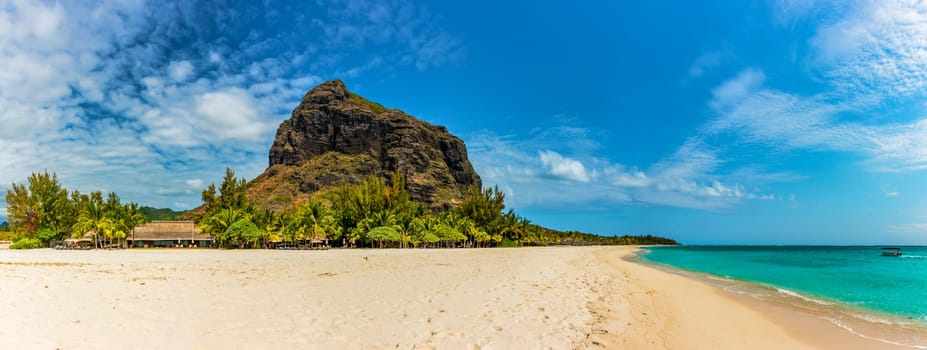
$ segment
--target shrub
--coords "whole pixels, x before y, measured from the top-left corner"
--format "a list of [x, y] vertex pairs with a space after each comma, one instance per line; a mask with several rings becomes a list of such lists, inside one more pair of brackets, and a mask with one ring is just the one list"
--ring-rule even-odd
[[39, 230], [38, 230], [36, 234], [36, 238], [41, 241], [41, 242], [46, 243], [56, 238], [57, 234], [57, 233], [52, 231], [52, 230], [47, 228], [43, 228]]
[[30, 249], [45, 248], [44, 244], [39, 240], [34, 238], [20, 238], [13, 243], [10, 247], [12, 249]]
[[519, 242], [513, 241], [510, 239], [506, 237], [504, 237], [500, 243], [499, 242], [498, 247], [517, 247], [521, 246]]

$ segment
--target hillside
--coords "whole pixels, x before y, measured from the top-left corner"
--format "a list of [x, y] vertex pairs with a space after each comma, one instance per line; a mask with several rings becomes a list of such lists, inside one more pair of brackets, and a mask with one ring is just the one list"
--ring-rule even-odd
[[343, 184], [358, 184], [372, 174], [388, 180], [395, 172], [405, 177], [412, 200], [423, 203], [433, 210], [445, 209], [460, 203], [470, 187], [483, 185], [468, 159], [466, 147], [462, 140], [448, 132], [445, 127], [432, 125], [396, 109], [389, 109], [348, 91], [343, 82], [334, 80], [322, 84], [308, 92], [293, 112], [291, 118], [281, 123], [269, 153], [269, 167], [248, 185], [248, 198], [259, 206], [282, 210], [296, 201], [300, 201]]
[[145, 217], [148, 221], [165, 220], [171, 220], [175, 219], [179, 217], [186, 212], [182, 211], [176, 211], [169, 208], [155, 208], [146, 206], [142, 206], [139, 210]]

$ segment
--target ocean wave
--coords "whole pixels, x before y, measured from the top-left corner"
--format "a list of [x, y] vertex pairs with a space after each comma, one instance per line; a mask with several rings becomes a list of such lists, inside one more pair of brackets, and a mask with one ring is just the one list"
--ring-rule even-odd
[[[881, 324], [888, 325], [892, 325], [896, 324], [896, 323], [884, 318], [869, 314], [860, 313], [856, 312], [850, 312], [849, 315], [858, 319], [864, 320], [868, 322]], [[903, 323], [898, 323], [901, 324]]]
[[893, 341], [877, 337], [869, 336], [858, 332], [848, 325], [845, 324], [838, 319], [832, 318], [825, 318], [830, 322], [846, 330], [852, 334], [856, 335], [863, 338], [877, 341], [893, 345], [913, 348], [918, 349], [927, 349], [927, 346], [923, 345], [907, 344]]
[[826, 305], [829, 306], [834, 304], [821, 300], [807, 297], [796, 292], [790, 290], [779, 288], [775, 288], [779, 293], [794, 297], [796, 297], [806, 301], [811, 302], [822, 305]]
[[742, 287], [741, 285], [733, 284], [732, 285], [724, 286], [722, 289], [723, 291], [735, 294], [742, 295], [749, 295], [754, 296], [752, 295], [754, 294], [743, 291], [737, 289]]
[[729, 282], [733, 279], [731, 277], [726, 275], [722, 276], [715, 275], [709, 274], [705, 274], [704, 277], [710, 280], [725, 282]]
[[927, 256], [919, 255], [902, 255], [899, 257], [903, 258], [920, 259], [927, 259]]

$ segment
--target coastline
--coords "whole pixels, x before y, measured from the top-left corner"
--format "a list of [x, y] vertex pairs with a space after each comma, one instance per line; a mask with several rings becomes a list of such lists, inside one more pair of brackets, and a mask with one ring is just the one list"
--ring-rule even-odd
[[737, 349], [908, 349], [858, 337], [814, 315], [730, 293], [710, 283], [625, 259], [640, 248], [599, 246], [502, 249], [442, 249], [293, 251], [153, 250], [91, 251], [0, 251], [0, 314], [16, 316], [0, 318], [0, 348], [34, 349], [159, 348], [193, 349], [208, 348], [422, 348]]
[[661, 272], [686, 278], [715, 288], [720, 296], [741, 303], [760, 312], [767, 318], [783, 327], [797, 339], [820, 348], [887, 349], [927, 349], [927, 324], [872, 310], [860, 308], [838, 302], [809, 296], [790, 290], [754, 282], [737, 280], [698, 271], [691, 271], [673, 266], [645, 260], [639, 257], [641, 250], [625, 255], [624, 260], [654, 269]]

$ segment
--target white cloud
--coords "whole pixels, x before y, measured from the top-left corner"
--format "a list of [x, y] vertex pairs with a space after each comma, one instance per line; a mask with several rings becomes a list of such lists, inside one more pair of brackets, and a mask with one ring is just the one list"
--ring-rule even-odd
[[538, 152], [541, 163], [547, 168], [551, 175], [562, 178], [580, 182], [588, 182], [590, 177], [582, 163], [574, 159], [564, 157], [553, 151], [546, 150]]
[[696, 139], [689, 139], [680, 146], [673, 155], [655, 164], [650, 171], [659, 175], [662, 179], [679, 180], [686, 180], [704, 176], [709, 174], [717, 168], [721, 162], [718, 158], [714, 150], [709, 149], [704, 143]]
[[[627, 203], [631, 201], [630, 196], [620, 188], [600, 181], [589, 171], [584, 169], [587, 182], [581, 182], [582, 174], [575, 172], [576, 165], [567, 165], [559, 176], [552, 174], [552, 165], [572, 163], [558, 152], [547, 150], [552, 145], [534, 137], [540, 134], [547, 134], [559, 129], [553, 128], [535, 132], [523, 140], [524, 134], [517, 139], [513, 136], [501, 136], [489, 131], [484, 131], [467, 140], [469, 157], [477, 171], [482, 177], [484, 186], [499, 186], [507, 190], [506, 204], [511, 207], [539, 206], [556, 207], [604, 202], [605, 203]], [[544, 153], [549, 164], [544, 164], [540, 157]], [[541, 152], [550, 152], [556, 155]]]
[[879, 0], [875, 1], [863, 1], [840, 20], [820, 27], [810, 42], [816, 63], [839, 91], [848, 94], [871, 95], [877, 98], [911, 95], [923, 96], [927, 82], [927, 7], [924, 3], [900, 0]]
[[380, 66], [383, 62], [382, 58], [378, 56], [375, 56], [362, 65], [354, 67], [342, 72], [337, 73], [337, 75], [349, 78], [353, 78], [358, 76], [365, 72]]
[[[636, 167], [628, 167], [604, 159], [592, 158], [578, 153], [568, 156], [548, 148], [552, 144], [544, 140], [566, 139], [582, 144], [589, 131], [574, 127], [560, 129], [551, 128], [535, 132], [546, 135], [542, 140], [530, 135], [523, 135], [519, 138], [501, 137], [487, 131], [467, 141], [471, 160], [487, 186], [498, 185], [513, 190], [507, 201], [513, 207], [532, 206], [575, 207], [579, 205], [594, 206], [605, 203], [631, 205], [635, 203], [709, 210], [723, 210], [745, 200], [769, 200], [775, 198], [772, 194], [761, 193], [759, 189], [748, 190], [742, 185], [721, 179], [737, 179], [758, 184], [793, 180], [783, 174], [768, 175], [754, 168], [734, 176], [730, 174], [715, 174], [722, 163], [714, 151], [701, 142], [694, 139], [687, 141], [673, 154], [643, 170]], [[551, 130], [559, 130], [559, 136], [551, 134]]]
[[[907, 171], [927, 168], [927, 119], [919, 119], [906, 123], [884, 123], [880, 125], [871, 125], [854, 122], [842, 121], [838, 116], [842, 113], [855, 112], [858, 106], [858, 100], [835, 100], [824, 95], [806, 97], [766, 88], [736, 89], [737, 93], [716, 94], [716, 98], [709, 103], [719, 118], [707, 124], [706, 130], [712, 133], [733, 132], [747, 141], [766, 144], [774, 148], [787, 149], [808, 149], [820, 151], [835, 151], [856, 153], [866, 157], [865, 164], [874, 171]], [[744, 72], [726, 83], [721, 87], [744, 86]]]
[[722, 109], [745, 98], [761, 87], [765, 79], [765, 75], [761, 70], [750, 68], [739, 73], [737, 77], [727, 81], [712, 91], [713, 97], [712, 106], [717, 109]]
[[[426, 70], [432, 67], [461, 61], [465, 55], [465, 47], [460, 39], [436, 25], [435, 17], [424, 8], [415, 6], [412, 2], [404, 0], [389, 2], [365, 1], [319, 1], [328, 8], [325, 18], [314, 18], [310, 23], [322, 31], [326, 40], [325, 45], [330, 48], [342, 49], [366, 45], [375, 46], [392, 46], [385, 57], [366, 58], [366, 62], [353, 65], [361, 71], [364, 65], [379, 59], [391, 65], [399, 64], [415, 66], [418, 70]], [[334, 61], [344, 61], [344, 57], [328, 57]], [[348, 77], [352, 73], [349, 70], [344, 72]]]
[[[334, 69], [314, 74], [287, 63], [306, 52], [270, 50], [266, 42], [282, 39], [272, 35], [291, 35], [288, 30], [277, 34], [253, 31], [245, 38], [232, 37], [236, 31], [229, 27], [247, 25], [248, 15], [239, 14], [233, 22], [226, 8], [212, 8], [210, 2], [188, 3], [166, 6], [155, 2], [106, 0], [94, 2], [3, 2], [0, 7], [0, 65], [0, 166], [0, 183], [23, 182], [31, 172], [45, 170], [57, 172], [67, 188], [85, 190], [116, 190], [126, 199], [157, 206], [199, 202], [198, 193], [193, 187], [219, 179], [225, 166], [231, 166], [242, 176], [253, 177], [265, 168], [267, 145], [272, 137], [273, 127], [287, 117], [307, 90], [322, 80], [318, 75], [331, 75]], [[265, 20], [272, 14], [252, 11]], [[250, 67], [254, 67], [258, 80], [248, 74]]]
[[773, 10], [774, 19], [777, 24], [787, 26], [792, 26], [799, 22], [807, 19], [818, 20], [843, 13], [848, 5], [854, 3], [853, 1], [838, 1], [834, 2], [814, 0], [775, 0], [770, 2]]
[[268, 125], [262, 119], [253, 97], [247, 91], [237, 88], [233, 88], [222, 91], [205, 93], [196, 98], [195, 110], [208, 124], [208, 129], [215, 133], [222, 139], [236, 139], [258, 141], [267, 133]]
[[322, 82], [322, 78], [312, 75], [294, 79], [289, 82], [290, 86], [298, 91], [308, 92], [310, 88]]
[[741, 184], [731, 182], [742, 181], [758, 185], [773, 182], [787, 182], [794, 179], [780, 174], [769, 174], [754, 168], [737, 168], [734, 172], [720, 173], [722, 162], [715, 150], [711, 148], [699, 139], [691, 138], [678, 148], [674, 154], [654, 164], [648, 172], [646, 185], [634, 190], [633, 194], [637, 200], [647, 203], [707, 210], [724, 210], [744, 200], [767, 200], [775, 196], [769, 194], [761, 193], [759, 189], [748, 190]]
[[626, 171], [623, 166], [618, 165], [616, 166], [610, 166], [605, 168], [603, 172], [604, 176], [614, 185], [620, 187], [645, 187], [652, 184], [652, 180], [643, 172], [635, 168]]
[[171, 62], [168, 68], [170, 78], [176, 82], [181, 82], [187, 80], [193, 73], [194, 68], [193, 64], [188, 61], [184, 60], [185, 61], [179, 61]]
[[194, 189], [202, 189], [204, 184], [203, 180], [199, 179], [191, 179], [185, 181], [186, 185]]

